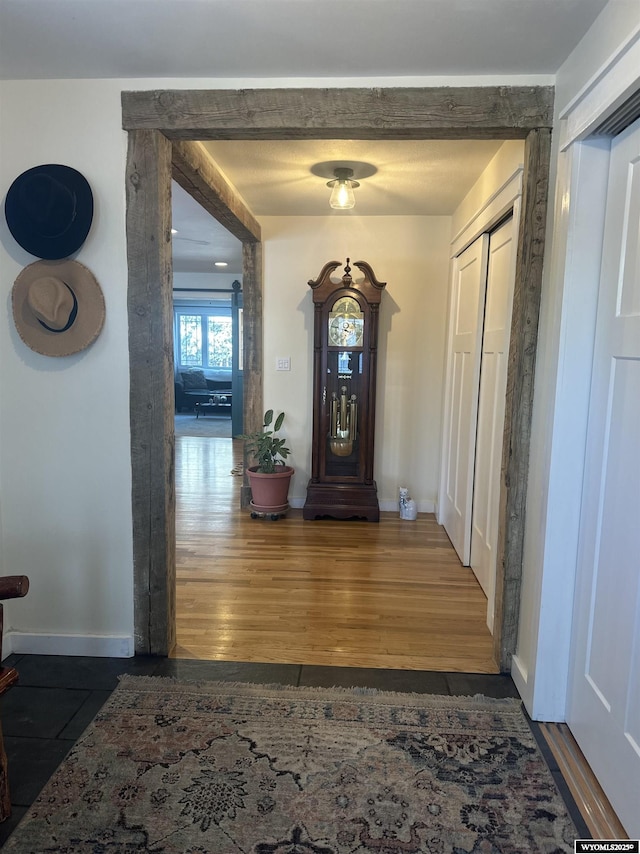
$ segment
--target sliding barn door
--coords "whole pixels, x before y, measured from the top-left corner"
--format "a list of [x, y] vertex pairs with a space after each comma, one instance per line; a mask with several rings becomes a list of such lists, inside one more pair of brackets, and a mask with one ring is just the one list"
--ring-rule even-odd
[[488, 238], [486, 234], [480, 237], [454, 261], [451, 296], [449, 346], [447, 362], [447, 405], [443, 448], [444, 458], [440, 520], [463, 564], [470, 565], [471, 520], [480, 363], [487, 266]]
[[640, 838], [640, 121], [612, 142], [604, 242], [595, 339], [574, 612], [567, 723], [631, 838]]
[[513, 216], [490, 234], [483, 337], [481, 352], [481, 364], [473, 500], [471, 540], [471, 567], [488, 599], [488, 621], [491, 628], [493, 621], [500, 480], [505, 406], [507, 367], [515, 272], [516, 248], [515, 218]]
[[243, 295], [241, 289], [234, 289], [232, 300], [232, 431], [231, 436], [238, 436], [244, 432], [243, 417], [244, 388], [243, 377]]

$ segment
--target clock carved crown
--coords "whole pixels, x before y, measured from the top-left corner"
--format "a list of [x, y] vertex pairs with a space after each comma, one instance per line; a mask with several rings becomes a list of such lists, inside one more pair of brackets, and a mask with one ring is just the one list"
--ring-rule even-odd
[[356, 290], [364, 296], [371, 305], [379, 305], [382, 292], [386, 286], [385, 282], [378, 281], [370, 265], [363, 261], [357, 261], [353, 264], [360, 269], [364, 276], [362, 281], [354, 281], [351, 275], [350, 259], [347, 257], [343, 276], [339, 283], [332, 279], [332, 273], [340, 266], [341, 262], [333, 261], [326, 263], [317, 279], [308, 281], [308, 285], [312, 288], [314, 305], [323, 304], [330, 294], [341, 288]]

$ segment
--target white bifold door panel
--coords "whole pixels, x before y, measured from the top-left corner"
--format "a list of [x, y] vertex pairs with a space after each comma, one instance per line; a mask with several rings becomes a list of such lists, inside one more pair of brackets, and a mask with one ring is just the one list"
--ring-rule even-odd
[[463, 564], [470, 565], [471, 519], [479, 378], [488, 248], [489, 238], [485, 233], [454, 260], [450, 308], [449, 348], [447, 362], [447, 399], [443, 448], [444, 453], [440, 511], [440, 520]]
[[493, 626], [499, 500], [508, 356], [515, 272], [517, 234], [513, 216], [490, 234], [480, 378], [471, 528], [471, 552], [470, 565], [488, 599], [487, 621], [491, 630]]
[[567, 723], [631, 838], [640, 838], [640, 125], [638, 121], [612, 142], [604, 243], [595, 341], [574, 612]]

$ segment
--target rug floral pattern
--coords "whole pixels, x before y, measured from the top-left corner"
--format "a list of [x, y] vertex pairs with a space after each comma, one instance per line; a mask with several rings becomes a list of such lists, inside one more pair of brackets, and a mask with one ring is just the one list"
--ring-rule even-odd
[[517, 701], [423, 696], [370, 692], [182, 682], [161, 678], [126, 677], [53, 777], [4, 847], [20, 854], [114, 854], [128, 851], [155, 854], [357, 854], [553, 854], [572, 851], [576, 832]]

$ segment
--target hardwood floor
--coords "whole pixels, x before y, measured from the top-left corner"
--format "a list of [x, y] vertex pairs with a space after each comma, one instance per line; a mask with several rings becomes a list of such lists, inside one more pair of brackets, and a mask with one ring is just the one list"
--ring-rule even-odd
[[380, 523], [324, 521], [304, 522], [300, 510], [291, 510], [286, 519], [275, 522], [252, 518], [238, 507], [241, 478], [230, 473], [241, 460], [241, 442], [181, 436], [176, 442], [177, 544], [177, 646], [174, 657], [237, 661], [250, 661], [481, 673], [498, 673], [492, 654], [492, 638], [486, 626], [486, 599], [470, 569], [462, 567], [446, 535], [432, 515], [420, 514], [416, 522], [401, 521], [396, 513], [383, 513]]
[[[172, 657], [237, 662], [255, 662], [497, 674], [498, 670], [492, 657], [492, 640], [485, 623], [486, 600], [471, 571], [462, 567], [445, 534], [432, 516], [421, 514], [416, 522], [401, 522], [396, 513], [383, 514], [379, 524], [351, 522], [303, 522], [300, 510], [277, 522], [251, 519], [248, 512], [238, 510], [241, 478], [230, 473], [241, 461], [241, 442], [224, 439], [179, 436], [176, 445], [177, 537], [177, 646]], [[565, 725], [541, 724], [542, 732], [594, 838], [624, 838], [624, 831], [578, 749], [571, 749], [572, 740]]]

